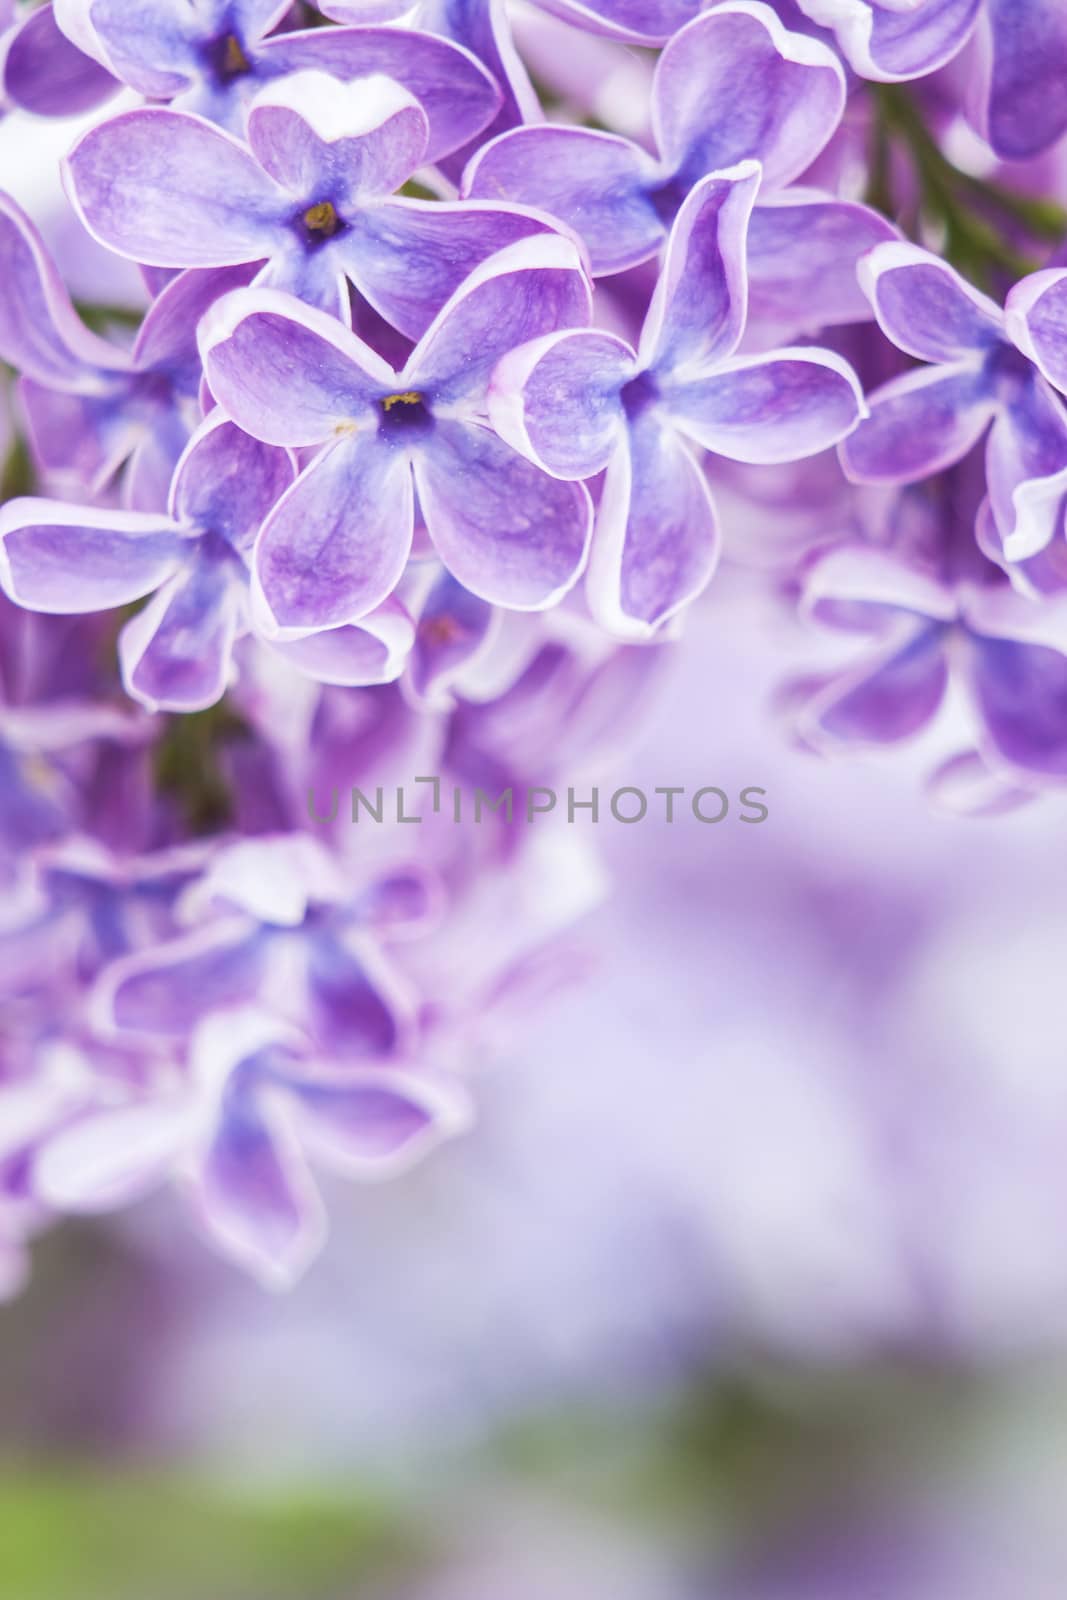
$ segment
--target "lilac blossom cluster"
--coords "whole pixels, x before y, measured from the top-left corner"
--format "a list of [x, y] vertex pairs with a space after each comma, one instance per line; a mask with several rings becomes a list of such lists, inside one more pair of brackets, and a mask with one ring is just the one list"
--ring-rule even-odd
[[[568, 786], [614, 749], [682, 626], [715, 626], [706, 591], [723, 551], [761, 567], [808, 617], [866, 641], [841, 667], [788, 689], [799, 737], [818, 749], [898, 742], [931, 724], [952, 689], [965, 690], [969, 739], [934, 775], [938, 793], [965, 811], [1005, 808], [1067, 778], [1067, 270], [1056, 265], [1067, 216], [1033, 191], [1058, 185], [1056, 146], [1067, 130], [1067, 12], [1053, 0], [549, 0], [515, 15], [499, 0], [65, 0], [24, 8], [0, 1], [4, 107], [30, 144], [44, 117], [84, 118], [62, 167], [67, 199], [87, 234], [144, 283], [144, 307], [76, 305], [34, 220], [0, 194], [0, 344], [16, 426], [0, 510], [0, 1005], [0, 1277], [18, 1283], [26, 1238], [61, 1213], [110, 1210], [174, 1179], [212, 1241], [272, 1285], [291, 1283], [316, 1252], [325, 1225], [316, 1172], [385, 1177], [468, 1124], [472, 1065], [569, 964], [552, 951], [601, 888], [590, 845], [565, 828], [524, 829], [499, 814], [465, 828], [427, 808], [410, 828], [363, 830], [309, 818], [308, 796], [410, 783], [419, 772], [481, 790]], [[766, 496], [789, 531], [783, 559]]]

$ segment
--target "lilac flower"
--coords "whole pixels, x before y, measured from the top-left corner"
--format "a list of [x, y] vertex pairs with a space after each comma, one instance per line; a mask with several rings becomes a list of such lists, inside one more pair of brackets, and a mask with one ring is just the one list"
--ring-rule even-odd
[[[930, 365], [884, 384], [868, 397], [870, 415], [841, 449], [844, 468], [859, 483], [903, 483], [917, 481], [959, 461], [988, 433], [986, 468], [992, 511], [1009, 559], [1025, 558], [1047, 544], [1055, 529], [1049, 490], [1067, 466], [1067, 413], [1048, 380], [1067, 384], [1067, 367], [1054, 332], [1047, 334], [1061, 293], [1054, 274], [1024, 280], [1009, 296], [1007, 314], [965, 282], [950, 266], [908, 242], [880, 244], [861, 265], [861, 279], [882, 331], [900, 350]], [[1034, 336], [1049, 353], [1045, 371], [1035, 360]], [[1036, 318], [1036, 336], [1027, 330]]]
[[317, 453], [265, 522], [253, 553], [257, 596], [275, 629], [323, 629], [361, 617], [393, 593], [407, 564], [413, 536], [415, 488], [429, 536], [448, 571], [476, 596], [518, 610], [552, 605], [577, 579], [584, 563], [591, 519], [589, 496], [579, 485], [557, 483], [510, 449], [483, 420], [488, 380], [499, 358], [527, 338], [588, 320], [588, 287], [573, 245], [559, 236], [546, 234], [517, 244], [489, 260], [463, 283], [398, 373], [339, 323], [270, 290], [243, 290], [220, 301], [202, 324], [202, 347], [209, 384], [223, 408], [247, 433], [266, 442], [317, 448]]
[[196, 343], [196, 326], [205, 309], [223, 292], [249, 280], [247, 268], [188, 272], [164, 287], [145, 318], [131, 351], [91, 334], [76, 313], [58, 271], [34, 224], [9, 197], [0, 194], [0, 356], [21, 371], [18, 389], [36, 462], [55, 487], [76, 497], [101, 493], [125, 465], [124, 496], [132, 508], [157, 511], [164, 503], [175, 466], [201, 416], [200, 387], [202, 373]]
[[1058, 0], [887, 0], [795, 0], [801, 11], [815, 22], [833, 30], [846, 57], [859, 76], [881, 82], [923, 78], [955, 57], [971, 39], [972, 119], [1000, 157], [1016, 161], [1039, 154], [1067, 132], [1067, 13]]
[[370, 27], [271, 33], [292, 7], [275, 0], [59, 0], [28, 18], [8, 60], [7, 88], [16, 103], [47, 115], [64, 115], [97, 104], [124, 83], [153, 102], [166, 101], [241, 134], [249, 102], [265, 83], [298, 71], [318, 68], [346, 81], [382, 73], [399, 82], [423, 105], [430, 123], [430, 159], [435, 160], [473, 139], [493, 118], [501, 97], [488, 72], [468, 52], [440, 38], [407, 30]]
[[966, 691], [978, 732], [978, 751], [987, 767], [1009, 784], [1062, 783], [1067, 777], [1067, 611], [1062, 604], [1038, 606], [978, 568], [974, 575], [947, 579], [893, 552], [853, 546], [834, 550], [814, 566], [805, 589], [805, 608], [815, 620], [871, 636], [875, 646], [858, 664], [825, 683], [805, 708], [802, 724], [810, 739], [822, 745], [885, 745], [909, 738], [926, 729], [941, 708], [951, 679]]
[[[111, 609], [151, 595], [150, 603], [124, 625], [118, 646], [126, 690], [150, 710], [192, 711], [216, 704], [229, 684], [233, 643], [248, 631], [249, 553], [265, 517], [294, 480], [296, 469], [290, 454], [249, 438], [216, 412], [197, 431], [176, 469], [166, 515], [74, 506], [32, 498], [16, 499], [0, 509], [0, 583], [15, 602], [33, 610], [66, 614]], [[374, 682], [398, 673], [411, 638], [410, 624], [399, 607], [386, 607], [359, 628], [342, 628], [309, 643], [299, 638], [280, 646], [294, 666], [332, 682]]]
[[699, 594], [711, 577], [718, 555], [718, 532], [711, 495], [693, 447], [749, 462], [777, 462], [817, 453], [850, 432], [863, 410], [858, 385], [849, 365], [828, 350], [786, 350], [753, 356], [737, 356], [746, 321], [745, 235], [760, 176], [757, 163], [704, 179], [688, 197], [671, 232], [661, 276], [636, 352], [620, 339], [598, 331], [563, 332], [532, 342], [503, 361], [493, 379], [490, 413], [500, 432], [541, 466], [566, 480], [588, 478], [607, 468], [590, 566], [589, 601], [603, 624], [622, 637], [645, 637]]
[[312, 837], [297, 834], [241, 839], [222, 848], [177, 909], [180, 936], [118, 958], [102, 975], [93, 1003], [97, 1027], [104, 1037], [185, 1038], [192, 1024], [213, 1012], [258, 1003], [305, 1033], [319, 1052], [332, 1059], [352, 1062], [394, 1055], [401, 1050], [414, 1024], [414, 998], [380, 949], [381, 939], [409, 935], [425, 926], [435, 913], [432, 882], [418, 871], [396, 871], [349, 882], [333, 857]]
[[253, 1009], [211, 1017], [195, 1030], [186, 1071], [175, 1073], [165, 1090], [118, 1107], [93, 1106], [44, 1142], [32, 1166], [32, 1186], [44, 1202], [66, 1211], [101, 1211], [125, 1204], [174, 1177], [183, 1181], [210, 1240], [273, 1289], [291, 1287], [320, 1249], [326, 1232], [325, 1212], [307, 1160], [353, 1179], [383, 1179], [426, 1154], [435, 1144], [462, 1131], [468, 1120], [466, 1099], [458, 1085], [424, 1074], [322, 1061], [298, 1032]]
[[479, 202], [449, 203], [394, 197], [394, 193], [426, 159], [429, 124], [420, 104], [399, 84], [380, 76], [361, 81], [358, 91], [322, 73], [305, 71], [270, 86], [257, 97], [247, 119], [250, 150], [224, 132], [182, 112], [150, 108], [118, 116], [89, 131], [71, 153], [68, 170], [74, 196], [90, 233], [120, 253], [156, 266], [218, 266], [264, 261], [254, 283], [284, 289], [348, 322], [348, 278], [383, 317], [406, 335], [417, 339], [468, 272], [493, 251], [550, 226], [547, 220], [517, 207], [502, 209]]
[[652, 119], [658, 154], [653, 157], [631, 141], [606, 132], [552, 125], [517, 129], [487, 143], [466, 169], [463, 193], [484, 199], [523, 201], [559, 217], [584, 238], [595, 275], [617, 272], [656, 255], [683, 200], [700, 178], [752, 157], [762, 163], [763, 193], [750, 227], [749, 256], [752, 278], [805, 309], [813, 325], [868, 315], [855, 283], [854, 262], [875, 243], [894, 234], [889, 224], [865, 207], [809, 191], [784, 188], [810, 165], [836, 129], [845, 103], [845, 80], [833, 52], [819, 41], [786, 30], [767, 5], [731, 0], [693, 21], [673, 38], [659, 60], [653, 82]]

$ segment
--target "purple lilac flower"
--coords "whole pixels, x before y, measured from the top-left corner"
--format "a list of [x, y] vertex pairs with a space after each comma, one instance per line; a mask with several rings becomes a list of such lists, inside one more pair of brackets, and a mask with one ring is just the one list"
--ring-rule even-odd
[[[598, 33], [623, 42], [648, 45], [663, 44], [698, 13], [702, 0], [537, 0], [546, 10], [579, 28]], [[419, 24], [429, 27], [433, 16], [448, 24], [449, 31], [463, 29], [465, 33], [484, 25], [483, 18], [503, 9], [498, 0], [324, 0], [318, 7], [324, 14], [342, 22], [389, 20], [408, 15], [416, 5]]]
[[510, 449], [484, 421], [488, 381], [499, 358], [531, 336], [587, 321], [590, 294], [574, 246], [560, 236], [544, 234], [503, 250], [465, 280], [398, 373], [339, 323], [272, 290], [243, 290], [220, 301], [202, 324], [202, 349], [210, 387], [226, 412], [252, 437], [318, 451], [264, 523], [253, 554], [256, 591], [268, 627], [282, 630], [327, 628], [362, 617], [395, 591], [412, 549], [415, 489], [429, 536], [446, 567], [469, 591], [495, 604], [526, 610], [549, 606], [576, 582], [584, 563], [592, 514], [588, 494], [580, 485], [558, 483]]
[[844, 546], [816, 563], [805, 592], [805, 608], [814, 619], [871, 636], [874, 648], [854, 666], [825, 683], [804, 710], [803, 725], [808, 737], [822, 742], [879, 745], [906, 739], [924, 730], [941, 708], [951, 679], [965, 688], [977, 723], [979, 753], [987, 766], [1009, 783], [1062, 782], [1067, 778], [1067, 623], [1063, 607], [1037, 606], [986, 572], [948, 582], [889, 551]]
[[887, 221], [860, 204], [786, 186], [804, 172], [835, 132], [845, 104], [845, 80], [832, 51], [815, 39], [787, 31], [767, 5], [731, 0], [691, 22], [673, 38], [657, 64], [652, 90], [652, 120], [657, 152], [655, 158], [630, 140], [592, 129], [549, 125], [517, 129], [485, 144], [465, 172], [463, 193], [487, 200], [521, 201], [540, 207], [569, 224], [585, 241], [595, 275], [615, 273], [656, 255], [683, 200], [700, 178], [751, 157], [762, 164], [762, 191], [749, 231], [749, 271], [759, 291], [804, 307], [811, 324], [867, 317], [853, 269], [861, 254], [894, 233]]
[[28, 17], [8, 57], [6, 87], [15, 103], [46, 115], [64, 115], [100, 103], [124, 83], [153, 102], [166, 101], [241, 134], [249, 102], [268, 82], [302, 70], [318, 69], [346, 81], [382, 73], [399, 82], [424, 106], [430, 125], [429, 145], [434, 160], [467, 143], [493, 120], [501, 95], [486, 69], [467, 51], [443, 39], [408, 30], [367, 27], [272, 33], [292, 7], [277, 0], [162, 0], [58, 0]]
[[596, 616], [619, 636], [645, 637], [694, 598], [709, 581], [718, 557], [718, 530], [710, 491], [696, 452], [706, 450], [737, 460], [767, 463], [813, 455], [849, 433], [864, 410], [856, 379], [847, 364], [829, 350], [787, 350], [751, 356], [737, 355], [746, 320], [745, 236], [760, 177], [756, 162], [699, 182], [679, 212], [637, 351], [609, 333], [582, 330], [545, 335], [504, 359], [493, 378], [490, 413], [501, 432], [542, 467], [566, 480], [586, 479], [606, 469], [590, 569], [589, 598]]
[[92, 334], [77, 315], [57, 269], [35, 225], [10, 198], [0, 193], [0, 264], [5, 288], [0, 296], [0, 356], [20, 370], [18, 390], [36, 463], [52, 487], [76, 497], [104, 493], [119, 469], [126, 468], [123, 485], [126, 503], [137, 510], [157, 510], [164, 505], [176, 463], [201, 417], [200, 390], [202, 371], [196, 344], [196, 323], [215, 297], [249, 280], [250, 272], [242, 267], [183, 273], [164, 288], [145, 317], [131, 350]]
[[222, 266], [262, 262], [255, 285], [286, 289], [348, 321], [348, 279], [381, 315], [406, 335], [417, 339], [464, 277], [492, 252], [551, 225], [529, 210], [471, 202], [426, 202], [393, 194], [427, 159], [429, 124], [421, 105], [402, 86], [380, 75], [361, 81], [358, 92], [325, 73], [299, 72], [264, 89], [248, 113], [248, 148], [228, 134], [184, 112], [152, 108], [121, 114], [93, 128], [77, 144], [67, 164], [72, 193], [90, 233], [119, 253], [156, 266]]
[[971, 41], [971, 115], [976, 126], [1003, 159], [1022, 160], [1042, 152], [1067, 132], [1067, 13], [1058, 0], [905, 0], [795, 0], [795, 5], [814, 22], [833, 30], [845, 56], [860, 77], [883, 82], [923, 78], [950, 61]]
[[[296, 467], [288, 452], [255, 442], [216, 413], [205, 421], [177, 466], [166, 515], [77, 506], [31, 498], [12, 500], [0, 512], [0, 584], [17, 603], [33, 610], [66, 614], [109, 609], [151, 596], [149, 604], [124, 625], [119, 642], [119, 658], [126, 690], [150, 710], [192, 711], [214, 705], [230, 681], [233, 644], [248, 631], [249, 557], [263, 519], [294, 480]], [[342, 628], [308, 646], [298, 639], [280, 646], [300, 668], [333, 682], [376, 682], [398, 674], [412, 631], [401, 609], [385, 607], [361, 628]]]
[[467, 1103], [460, 1086], [407, 1072], [322, 1060], [299, 1033], [254, 1010], [236, 1010], [209, 1018], [195, 1031], [186, 1068], [161, 1092], [112, 1109], [105, 1105], [89, 1109], [45, 1140], [33, 1163], [33, 1185], [45, 1203], [66, 1211], [102, 1211], [126, 1204], [173, 1177], [182, 1181], [210, 1240], [272, 1288], [290, 1288], [321, 1248], [326, 1232], [325, 1211], [307, 1161], [354, 1179], [388, 1178], [467, 1125]]
[[1020, 283], [1008, 298], [1006, 313], [964, 281], [950, 266], [911, 243], [895, 242], [879, 245], [861, 265], [861, 278], [882, 331], [898, 348], [928, 365], [888, 382], [868, 396], [870, 414], [842, 448], [842, 461], [849, 476], [862, 483], [905, 483], [923, 479], [961, 460], [987, 433], [986, 468], [992, 512], [1009, 559], [1021, 559], [1045, 547], [1055, 531], [1056, 488], [1067, 465], [1067, 411], [1051, 383], [1067, 384], [1067, 367], [1054, 321], [1064, 293], [1060, 274], [1039, 274]]

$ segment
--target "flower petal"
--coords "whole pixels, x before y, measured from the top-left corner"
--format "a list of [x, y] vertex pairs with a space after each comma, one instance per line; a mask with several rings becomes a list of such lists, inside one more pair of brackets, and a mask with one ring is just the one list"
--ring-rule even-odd
[[876, 245], [894, 237], [895, 229], [881, 214], [861, 204], [831, 198], [816, 191], [792, 187], [784, 192], [761, 196], [751, 215], [747, 244], [750, 319], [762, 331], [775, 326], [789, 337], [831, 326], [869, 321], [873, 313], [856, 275], [859, 260]]
[[414, 512], [411, 470], [405, 453], [390, 446], [376, 431], [340, 438], [308, 466], [266, 519], [254, 554], [256, 600], [268, 634], [279, 629], [318, 630], [356, 621], [381, 604], [393, 592], [404, 570], [412, 540]]
[[0, 581], [7, 595], [29, 609], [58, 614], [72, 614], [104, 610], [129, 603], [153, 591], [174, 569], [181, 556], [184, 543], [171, 519], [162, 516], [73, 506], [63, 503], [29, 497], [10, 501], [0, 509]]
[[1006, 303], [1007, 331], [1020, 350], [1037, 365], [1043, 376], [1062, 393], [1067, 394], [1067, 270], [1050, 269], [1030, 274], [1012, 289]]
[[508, 247], [478, 266], [458, 289], [434, 321], [411, 356], [402, 376], [403, 387], [429, 393], [436, 402], [483, 401], [491, 373], [501, 357], [523, 342], [566, 326], [584, 326], [590, 318], [591, 292], [577, 251], [571, 241], [555, 233], [540, 233]]
[[282, 33], [268, 40], [256, 53], [260, 72], [280, 76], [303, 69], [316, 67], [347, 83], [378, 73], [395, 81], [412, 95], [428, 117], [429, 131], [425, 160], [433, 163], [471, 141], [491, 123], [501, 105], [501, 93], [489, 71], [469, 51], [446, 39], [407, 28], [355, 26]]
[[591, 554], [588, 588], [590, 604], [596, 618], [617, 637], [643, 639], [702, 592], [715, 571], [719, 553], [719, 531], [707, 480], [683, 440], [648, 411], [633, 423], [608, 465]]
[[265, 444], [240, 430], [217, 412], [208, 417], [191, 439], [176, 470], [171, 490], [170, 513], [180, 525], [219, 535], [238, 551], [249, 550], [266, 516], [297, 475], [295, 462], [289, 451]]
[[965, 281], [951, 266], [909, 242], [896, 240], [879, 245], [860, 264], [858, 277], [885, 335], [901, 350], [924, 361], [947, 363], [988, 351], [1001, 336], [1004, 319], [1000, 308]]
[[874, 81], [899, 81], [925, 77], [947, 63], [958, 53], [972, 32], [982, 0], [905, 0], [904, 4], [864, 0], [797, 0], [801, 10], [816, 22], [834, 30], [844, 54], [860, 77]]
[[424, 161], [429, 127], [425, 112], [405, 88], [380, 74], [358, 80], [358, 88], [314, 68], [271, 81], [257, 96], [247, 116], [247, 139], [257, 160], [279, 185], [310, 203], [316, 195], [353, 208], [366, 199], [389, 194], [400, 187]]
[[244, 431], [270, 445], [316, 446], [358, 423], [369, 426], [376, 421], [375, 401], [394, 390], [397, 380], [392, 368], [334, 318], [275, 290], [253, 288], [228, 294], [214, 305], [200, 324], [199, 343], [207, 380], [219, 405]]
[[293, 1117], [301, 1142], [311, 1155], [347, 1177], [387, 1177], [424, 1156], [435, 1144], [464, 1130], [470, 1123], [469, 1101], [459, 1088], [392, 1071], [367, 1070], [338, 1079], [311, 1079], [294, 1086]]
[[106, 1034], [133, 1032], [145, 1036], [187, 1038], [191, 1024], [213, 1012], [251, 1001], [255, 995], [264, 971], [264, 946], [249, 929], [247, 918], [219, 919], [191, 933], [118, 960], [104, 970], [89, 1000], [94, 1023]]
[[1025, 560], [1046, 547], [1059, 528], [1062, 518], [1063, 475], [1067, 466], [1067, 415], [1062, 401], [1040, 377], [1017, 392], [1014, 402], [996, 421], [989, 437], [986, 459], [986, 475], [993, 518], [1009, 561]]
[[790, 349], [752, 357], [736, 357], [706, 378], [693, 382], [678, 382], [663, 390], [664, 405], [680, 430], [714, 453], [748, 463], [771, 464], [802, 459], [834, 446], [850, 434], [866, 411], [856, 375], [843, 359], [830, 351]]
[[323, 630], [300, 639], [264, 642], [298, 671], [320, 683], [350, 686], [383, 684], [395, 681], [403, 671], [415, 638], [415, 629], [410, 615], [394, 600], [389, 600], [362, 618], [358, 624]]
[[417, 339], [424, 334], [449, 298], [481, 263], [517, 241], [552, 231], [549, 219], [519, 207], [502, 207], [479, 201], [431, 202], [398, 197], [363, 211], [337, 243], [337, 253], [354, 284], [379, 314], [408, 338]]
[[641, 364], [666, 373], [683, 366], [691, 372], [710, 367], [735, 352], [745, 326], [747, 303], [745, 251], [749, 220], [760, 181], [759, 166], [750, 162], [704, 179], [694, 187], [679, 212], [669, 238], [660, 276], [642, 332], [639, 350]]
[[687, 185], [748, 159], [759, 160], [767, 187], [783, 187], [811, 164], [835, 131], [845, 107], [845, 75], [834, 52], [819, 40], [787, 30], [769, 6], [729, 0], [692, 21], [670, 40], [658, 64], [653, 95], [653, 130], [664, 164]]
[[968, 657], [969, 681], [993, 751], [1013, 767], [1048, 778], [1067, 779], [1067, 655], [1048, 646], [1015, 639], [973, 636]]
[[244, 581], [230, 566], [205, 554], [193, 553], [181, 570], [160, 587], [147, 606], [124, 626], [118, 646], [123, 683], [129, 694], [151, 711], [197, 712], [217, 704], [227, 688], [230, 676], [232, 650], [243, 608]]
[[7, 47], [3, 65], [3, 91], [15, 105], [31, 113], [43, 116], [70, 117], [93, 109], [111, 97], [120, 87], [115, 77], [102, 65], [78, 48], [58, 27], [53, 7], [45, 4], [25, 17]]
[[148, 108], [119, 114], [91, 128], [75, 145], [65, 165], [71, 199], [91, 234], [116, 253], [155, 266], [224, 266], [270, 257], [284, 222], [286, 198], [243, 145], [225, 132], [195, 116], [163, 108]]
[[652, 159], [631, 141], [597, 130], [556, 126], [514, 128], [481, 148], [464, 173], [463, 193], [490, 202], [521, 202], [541, 209], [570, 226], [586, 246], [594, 275], [613, 273], [645, 261], [657, 251], [667, 232], [652, 198], [659, 171]]
[[978, 442], [996, 413], [996, 403], [981, 373], [969, 366], [921, 369], [889, 382], [867, 397], [869, 413], [841, 447], [841, 461], [849, 477], [859, 483], [904, 483], [917, 481], [958, 462]]
[[914, 736], [927, 726], [942, 704], [949, 679], [942, 626], [924, 621], [906, 620], [891, 643], [873, 659], [865, 659], [856, 669], [828, 683], [807, 707], [801, 723], [812, 743], [843, 742], [878, 745], [897, 742]]
[[583, 485], [556, 481], [514, 451], [491, 430], [478, 424], [438, 420], [430, 437], [415, 457], [415, 475], [421, 509], [437, 552], [452, 575], [472, 593], [489, 602], [517, 610], [541, 610], [556, 603], [577, 581], [585, 562], [592, 522], [592, 504]]
[[58, 1132], [46, 1142], [34, 1162], [33, 1189], [44, 1203], [64, 1212], [99, 1212], [130, 1204], [167, 1180], [195, 1134], [195, 1109], [188, 1100], [162, 1098], [157, 1101], [119, 1107], [90, 1114]]
[[636, 367], [634, 352], [613, 335], [593, 330], [566, 330], [531, 341], [505, 356], [493, 372], [489, 393], [489, 415], [494, 428], [509, 444], [554, 476], [571, 480], [588, 479], [606, 467], [626, 420], [620, 393]]
[[981, 130], [998, 155], [1004, 160], [1025, 160], [1038, 155], [1058, 141], [1067, 130], [1067, 14], [1059, 0], [985, 0], [990, 43], [988, 102]]
[[76, 313], [57, 268], [35, 225], [11, 197], [0, 192], [0, 339], [0, 358], [39, 383], [89, 392], [106, 388], [108, 369], [118, 372], [129, 370], [129, 357], [88, 330]]

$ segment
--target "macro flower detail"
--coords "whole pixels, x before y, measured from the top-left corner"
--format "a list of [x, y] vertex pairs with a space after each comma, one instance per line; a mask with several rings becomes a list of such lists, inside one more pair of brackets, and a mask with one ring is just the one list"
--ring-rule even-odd
[[559, 483], [513, 451], [485, 421], [486, 390], [499, 357], [532, 336], [588, 320], [589, 290], [575, 248], [562, 237], [546, 234], [501, 251], [470, 276], [436, 318], [399, 374], [341, 325], [276, 292], [251, 289], [222, 299], [202, 325], [202, 347], [208, 381], [221, 406], [245, 431], [266, 442], [318, 451], [264, 523], [254, 553], [255, 580], [268, 625], [280, 630], [326, 628], [361, 618], [393, 593], [409, 560], [415, 523], [415, 492], [429, 539], [457, 581], [485, 600], [520, 610], [548, 607], [576, 582], [584, 563], [591, 516], [589, 496], [581, 485]]
[[828, 350], [785, 350], [749, 356], [737, 354], [746, 323], [745, 237], [760, 178], [758, 164], [748, 163], [697, 184], [680, 211], [668, 243], [661, 275], [636, 350], [615, 336], [597, 331], [564, 331], [535, 341], [503, 360], [493, 379], [490, 414], [501, 432], [542, 467], [564, 479], [587, 479], [606, 469], [589, 574], [589, 600], [599, 619], [620, 636], [645, 637], [694, 598], [708, 583], [718, 559], [719, 535], [710, 489], [699, 460], [704, 449], [740, 461], [766, 463], [793, 460], [826, 449], [852, 431], [864, 409], [857, 382], [846, 362]]
[[[1031, 314], [1030, 302], [1036, 291], [1045, 290], [1044, 311], [1052, 311], [1057, 290], [1047, 277], [1034, 284], [1024, 279], [1009, 296], [1006, 313], [937, 258], [909, 243], [897, 242], [878, 246], [861, 265], [861, 277], [882, 331], [898, 348], [928, 365], [886, 383], [867, 397], [870, 414], [841, 449], [845, 470], [860, 483], [915, 482], [959, 461], [987, 434], [986, 467], [991, 506], [1008, 558], [1016, 561], [1040, 550], [1053, 537], [1056, 496], [1049, 496], [1067, 465], [1067, 410], [1032, 355], [1034, 348], [1028, 326], [1030, 314], [1038, 316], [1038, 341], [1042, 341], [1040, 300]], [[1044, 339], [1054, 381], [1067, 381], [1067, 364], [1057, 357], [1054, 340]]]
[[138, 261], [159, 266], [222, 266], [263, 261], [255, 284], [286, 290], [348, 321], [348, 279], [385, 319], [411, 338], [419, 337], [462, 279], [486, 256], [514, 241], [550, 227], [549, 221], [523, 209], [472, 203], [427, 202], [393, 195], [426, 160], [429, 124], [422, 108], [401, 85], [380, 76], [362, 81], [357, 91], [321, 72], [299, 73], [261, 92], [248, 114], [249, 147], [196, 117], [164, 108], [122, 113], [85, 134], [69, 157], [70, 181], [87, 226], [102, 242]]

